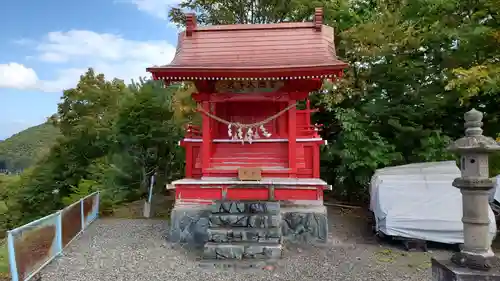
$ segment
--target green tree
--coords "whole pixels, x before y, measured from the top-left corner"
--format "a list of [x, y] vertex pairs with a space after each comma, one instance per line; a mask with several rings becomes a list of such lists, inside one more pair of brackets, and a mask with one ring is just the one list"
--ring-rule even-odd
[[139, 190], [146, 191], [151, 175], [156, 174], [162, 179], [156, 182], [163, 184], [182, 175], [183, 162], [178, 143], [181, 137], [179, 124], [174, 120], [175, 112], [172, 102], [173, 95], [178, 91], [176, 87], [163, 88], [162, 82], [154, 81], [142, 81], [131, 86], [132, 94], [124, 100], [114, 127], [115, 131], [116, 152], [126, 159], [126, 167], [122, 167], [134, 180], [134, 186]]
[[[342, 31], [338, 37], [337, 45], [350, 65], [342, 81], [333, 85], [328, 85], [329, 94], [316, 97], [317, 104], [325, 109], [323, 114], [318, 114], [317, 118], [326, 123], [324, 135], [333, 143], [329, 150], [345, 152], [332, 155], [324, 164], [336, 167], [345, 161], [346, 154], [361, 162], [366, 158], [368, 170], [390, 165], [415, 162], [454, 159], [445, 149], [450, 140], [462, 136], [462, 113], [467, 110], [460, 105], [460, 93], [453, 89], [445, 93], [445, 88], [457, 63], [465, 56], [456, 44], [457, 38], [461, 37], [461, 26], [464, 20], [454, 14], [453, 10], [459, 7], [459, 1], [436, 1], [418, 0], [409, 2], [405, 1], [378, 1], [376, 10], [369, 19]], [[355, 170], [342, 167], [343, 171], [337, 171], [327, 174], [328, 181], [341, 182], [354, 186], [337, 186], [342, 190], [347, 190], [353, 194], [367, 194], [366, 189], [368, 182], [366, 177], [360, 181], [357, 173], [351, 174]], [[335, 108], [344, 108], [356, 111], [351, 120], [341, 119], [331, 115]], [[385, 157], [368, 157], [363, 155], [363, 151], [355, 145], [361, 145], [379, 156], [389, 144], [397, 154], [384, 151]], [[357, 124], [367, 124], [357, 134], [346, 129], [345, 122]], [[379, 143], [371, 141], [370, 136], [377, 132]], [[357, 136], [353, 138], [346, 138], [346, 134]], [[351, 147], [345, 142], [352, 142]]]
[[308, 21], [312, 20], [315, 8], [320, 7], [324, 8], [324, 17], [327, 22], [337, 21], [336, 26], [342, 29], [346, 28], [357, 22], [364, 21], [376, 5], [374, 0], [353, 1], [347, 0], [291, 0], [287, 1], [275, 0], [232, 0], [228, 1], [214, 0], [182, 0], [179, 5], [170, 9], [169, 14], [172, 21], [179, 26], [184, 26], [185, 20], [184, 10], [195, 11], [197, 15], [197, 20], [200, 25], [237, 24], [255, 24]]
[[90, 68], [86, 73], [82, 75], [76, 87], [63, 92], [62, 102], [58, 105], [58, 113], [50, 118], [51, 122], [59, 128], [62, 136], [50, 150], [30, 171], [23, 175], [19, 183], [19, 189], [17, 195], [17, 206], [22, 214], [21, 220], [25, 222], [59, 209], [63, 206], [62, 198], [68, 196], [73, 192], [73, 188], [89, 175], [89, 167], [94, 160], [108, 155], [110, 149], [113, 126], [113, 121], [116, 115], [120, 99], [128, 94], [128, 88], [121, 80], [106, 81], [103, 74], [96, 75]]
[[335, 187], [334, 194], [339, 198], [343, 198], [353, 202], [363, 202], [367, 196], [367, 183], [369, 182], [374, 170], [381, 167], [401, 162], [402, 158], [401, 153], [396, 151], [396, 147], [371, 128], [372, 124], [369, 119], [362, 116], [355, 109], [334, 109], [334, 115], [341, 127], [341, 131], [336, 137], [334, 145], [325, 150], [323, 154], [323, 175], [331, 174], [336, 176], [328, 179], [335, 183]]
[[5, 169], [11, 172], [21, 171], [28, 168], [34, 164], [45, 155], [46, 155], [49, 149], [56, 143], [56, 139], [60, 136], [59, 130], [51, 124], [45, 123], [40, 125], [29, 128], [10, 137], [0, 143], [0, 171]]

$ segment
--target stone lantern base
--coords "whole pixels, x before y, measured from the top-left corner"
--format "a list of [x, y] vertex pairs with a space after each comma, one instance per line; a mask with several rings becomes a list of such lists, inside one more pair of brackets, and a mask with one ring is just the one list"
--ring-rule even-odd
[[495, 262], [492, 264], [492, 268], [487, 271], [477, 270], [473, 270], [465, 267], [461, 267], [452, 262], [450, 259], [444, 260], [437, 260], [432, 257], [432, 280], [435, 281], [500, 281], [500, 262], [499, 258], [495, 258]]

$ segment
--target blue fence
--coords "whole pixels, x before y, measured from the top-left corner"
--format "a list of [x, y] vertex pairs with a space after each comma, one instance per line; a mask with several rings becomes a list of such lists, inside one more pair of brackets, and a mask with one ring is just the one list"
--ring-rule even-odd
[[56, 257], [62, 253], [63, 249], [71, 243], [76, 238], [98, 217], [100, 194], [99, 192], [95, 192], [57, 212], [7, 232], [7, 242], [9, 254], [9, 262], [12, 281], [23, 281], [30, 280], [44, 267]]

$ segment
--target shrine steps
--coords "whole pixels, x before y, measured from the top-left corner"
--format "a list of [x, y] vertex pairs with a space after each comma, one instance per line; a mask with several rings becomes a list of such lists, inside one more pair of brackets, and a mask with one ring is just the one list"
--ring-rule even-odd
[[209, 216], [208, 233], [208, 240], [204, 246], [202, 266], [213, 268], [262, 268], [268, 265], [272, 265], [276, 261], [281, 258], [282, 248], [282, 236], [280, 226], [281, 221], [280, 206], [280, 202], [268, 201], [216, 201], [213, 205]]
[[[236, 144], [228, 144], [222, 143], [215, 145], [214, 153], [210, 159], [209, 172], [214, 174], [221, 173], [227, 174], [228, 170], [235, 170], [231, 173], [236, 173], [238, 168], [243, 167], [259, 167], [265, 170], [288, 169], [289, 165], [288, 150], [288, 143], [265, 143], [269, 146], [260, 146], [261, 144], [246, 145]], [[305, 152], [302, 144], [298, 144], [296, 152], [296, 168], [301, 169], [306, 167]], [[202, 168], [201, 154], [200, 153], [195, 162], [195, 168], [200, 169]], [[272, 176], [283, 176], [278, 173]], [[285, 173], [285, 177], [287, 171], [281, 171]]]
[[[207, 169], [203, 175], [209, 177], [228, 177], [232, 178], [237, 177], [238, 173], [238, 167], [224, 166], [226, 167], [221, 167], [211, 168]], [[262, 172], [262, 177], [275, 178], [290, 178], [291, 170], [292, 169], [286, 168], [264, 167], [260, 167]], [[303, 169], [306, 172], [303, 176], [300, 169], [297, 173], [296, 176], [300, 178], [308, 178], [312, 172], [308, 172], [307, 170]]]

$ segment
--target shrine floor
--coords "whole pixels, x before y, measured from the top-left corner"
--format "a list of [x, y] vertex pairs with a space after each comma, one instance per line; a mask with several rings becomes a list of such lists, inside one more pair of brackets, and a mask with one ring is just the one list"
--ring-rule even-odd
[[429, 253], [403, 251], [400, 247], [377, 243], [371, 234], [363, 217], [352, 213], [346, 213], [338, 209], [329, 209], [330, 235], [328, 244], [322, 247], [285, 245], [282, 259], [275, 267], [260, 271], [222, 272], [211, 271], [198, 267], [199, 253], [166, 242], [168, 222], [163, 220], [99, 219], [77, 240], [66, 249], [63, 255], [47, 266], [42, 272], [42, 280], [62, 281], [67, 280], [77, 281], [120, 280], [152, 281], [157, 280], [167, 281], [200, 280], [208, 281], [223, 280], [300, 280], [340, 280], [344, 281], [359, 280], [371, 280], [418, 281], [431, 280], [430, 265], [430, 257], [447, 257], [451, 254], [443, 250], [430, 249]]

